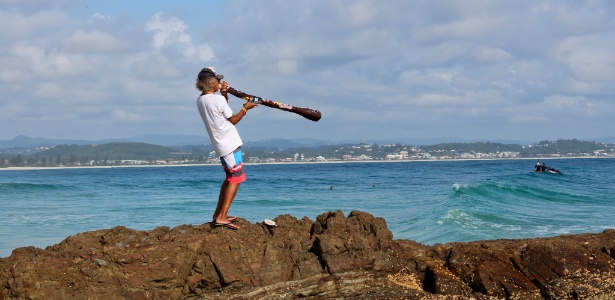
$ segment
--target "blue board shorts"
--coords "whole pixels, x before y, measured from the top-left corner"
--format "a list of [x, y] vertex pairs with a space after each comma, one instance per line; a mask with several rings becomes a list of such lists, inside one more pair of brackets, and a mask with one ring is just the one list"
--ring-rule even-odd
[[230, 183], [240, 183], [246, 181], [246, 176], [242, 159], [242, 152], [240, 148], [238, 148], [232, 153], [222, 157], [220, 157], [221, 163], [223, 167], [226, 174], [226, 180]]

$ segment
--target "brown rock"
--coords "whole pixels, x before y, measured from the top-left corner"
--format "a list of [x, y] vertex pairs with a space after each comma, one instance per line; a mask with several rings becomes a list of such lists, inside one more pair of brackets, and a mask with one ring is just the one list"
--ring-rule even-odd
[[354, 210], [347, 216], [338, 211], [321, 214], [315, 221], [283, 215], [276, 218], [277, 228], [268, 227], [262, 223], [252, 224], [241, 218], [237, 221], [242, 230], [233, 231], [223, 227], [214, 227], [209, 223], [194, 226], [184, 225], [173, 228], [161, 227], [148, 231], [138, 231], [121, 227], [78, 234], [44, 250], [32, 247], [16, 248], [10, 257], [0, 259], [0, 299], [285, 299], [292, 298], [335, 299], [344, 298], [367, 299], [612, 299], [615, 295], [615, 229], [593, 234], [569, 235], [551, 238], [485, 241], [443, 244], [428, 246], [408, 240], [393, 240], [384, 219]]

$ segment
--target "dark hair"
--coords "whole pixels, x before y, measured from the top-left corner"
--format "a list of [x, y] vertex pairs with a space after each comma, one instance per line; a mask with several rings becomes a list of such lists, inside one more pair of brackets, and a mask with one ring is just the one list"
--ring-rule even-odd
[[198, 78], [197, 77], [195, 85], [196, 89], [197, 89], [202, 92], [207, 92], [211, 90], [215, 80], [216, 81], [219, 80], [214, 77], [209, 77], [207, 78], [200, 79]]

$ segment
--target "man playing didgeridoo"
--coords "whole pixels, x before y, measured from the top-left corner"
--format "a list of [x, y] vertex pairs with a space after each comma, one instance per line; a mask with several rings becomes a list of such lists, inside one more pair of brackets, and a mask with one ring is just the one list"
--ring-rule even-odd
[[[213, 216], [213, 224], [217, 226], [223, 226], [236, 230], [240, 227], [232, 223], [237, 218], [227, 216], [231, 204], [238, 190], [240, 183], [246, 180], [246, 176], [243, 167], [241, 147], [242, 141], [235, 126], [247, 113], [247, 111], [258, 105], [251, 102], [246, 102], [238, 113], [234, 115], [228, 103], [228, 97], [227, 92], [230, 87], [227, 82], [221, 82], [224, 76], [216, 73], [213, 67], [207, 67], [200, 71], [196, 80], [196, 88], [202, 92], [197, 101], [197, 106], [213, 146], [222, 163], [226, 177], [221, 187], [217, 206]], [[215, 94], [219, 90], [221, 95]]]

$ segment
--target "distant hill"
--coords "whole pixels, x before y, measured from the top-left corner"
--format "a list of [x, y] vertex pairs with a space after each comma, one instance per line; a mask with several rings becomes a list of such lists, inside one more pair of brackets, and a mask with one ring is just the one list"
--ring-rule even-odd
[[180, 134], [176, 135], [151, 134], [147, 135], [141, 135], [132, 137], [127, 140], [134, 142], [139, 142], [167, 146], [197, 145], [210, 144], [208, 136], [188, 135], [184, 135]]
[[603, 137], [595, 139], [596, 142], [609, 143], [615, 143], [615, 137]]
[[[10, 140], [0, 140], [0, 150], [13, 149], [11, 150], [29, 149], [41, 147], [49, 147], [61, 145], [78, 145], [101, 144], [120, 142], [137, 142], [170, 147], [204, 145], [210, 145], [208, 136], [190, 135], [180, 135], [150, 134], [118, 139], [88, 140], [58, 139], [36, 138], [20, 135]], [[311, 139], [273, 139], [254, 141], [250, 141], [244, 140], [245, 147], [255, 148], [269, 148], [279, 150], [298, 148], [360, 143], [385, 145], [386, 144], [401, 144], [417, 146], [426, 146], [447, 143], [463, 143], [486, 142], [508, 144], [530, 145], [537, 141], [529, 141], [507, 140], [503, 139], [495, 140], [474, 140], [455, 138], [400, 138], [398, 139], [376, 139], [354, 140], [334, 140], [330, 141]], [[615, 137], [605, 137], [592, 140], [591, 141], [606, 143], [615, 143]]]
[[87, 140], [54, 139], [40, 138], [33, 138], [21, 135], [9, 140], [0, 140], [0, 149], [17, 148], [25, 148], [48, 147], [60, 145], [77, 145], [100, 144], [104, 144], [118, 142], [135, 142], [166, 146], [196, 145], [209, 144], [209, 140], [206, 136], [188, 135], [142, 135], [129, 138], [119, 139]]
[[182, 154], [175, 153], [176, 150], [170, 147], [137, 142], [115, 142], [97, 145], [61, 145], [36, 153], [36, 156], [43, 157], [49, 157], [54, 158], [58, 156], [66, 158], [71, 156], [76, 160], [86, 161], [89, 159], [93, 159], [97, 160], [102, 159], [122, 160], [163, 159], [174, 157]]
[[[211, 145], [208, 136], [188, 135], [164, 135], [152, 134], [150, 135], [141, 135], [128, 138], [120, 139], [88, 140], [49, 139], [45, 138], [33, 138], [22, 135], [16, 137], [11, 140], [0, 140], [0, 149], [26, 149], [42, 147], [49, 147], [61, 145], [78, 145], [101, 144], [124, 142], [134, 142], [173, 147], [177, 146], [196, 145]], [[333, 144], [333, 142], [322, 141], [311, 139], [295, 139], [291, 140], [285, 139], [269, 139], [271, 140], [253, 141], [246, 141], [245, 146], [281, 149], [285, 149], [303, 147], [309, 147]]]
[[11, 140], [0, 140], [0, 149], [13, 148], [31, 148], [47, 146], [53, 146], [65, 144], [74, 144], [78, 145], [89, 144], [93, 143], [92, 141], [80, 140], [58, 140], [42, 138], [31, 138], [23, 135], [19, 135]]
[[334, 144], [331, 142], [323, 141], [311, 139], [295, 139], [291, 140], [285, 139], [268, 139], [270, 140], [254, 141], [247, 141], [243, 143], [246, 148], [265, 148], [279, 150], [293, 149], [296, 148], [321, 146]]

